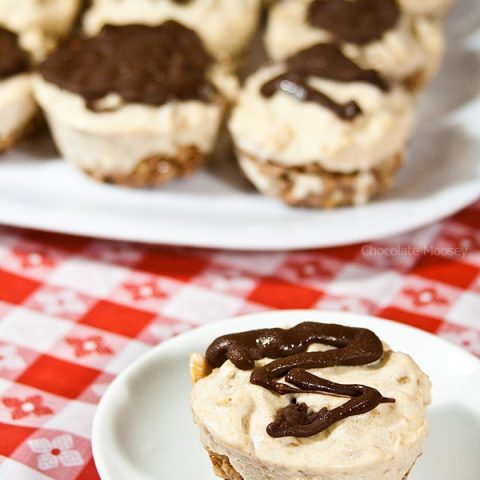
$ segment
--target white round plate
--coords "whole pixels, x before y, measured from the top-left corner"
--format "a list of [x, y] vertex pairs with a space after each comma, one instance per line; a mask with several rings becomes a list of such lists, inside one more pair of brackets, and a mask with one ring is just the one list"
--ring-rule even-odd
[[480, 362], [474, 357], [439, 338], [416, 329], [382, 319], [345, 313], [334, 313], [314, 311], [284, 311], [255, 314], [209, 325], [182, 335], [155, 348], [131, 366], [115, 380], [105, 394], [98, 408], [93, 427], [93, 455], [102, 480], [151, 480], [164, 479], [187, 480], [215, 480], [208, 459], [199, 442], [197, 429], [193, 423], [189, 406], [190, 383], [188, 361], [190, 352], [203, 352], [216, 337], [228, 333], [275, 326], [291, 326], [302, 321], [313, 321], [351, 325], [372, 329], [394, 349], [411, 354], [433, 381], [433, 403], [429, 412], [431, 431], [424, 454], [417, 464], [409, 480], [479, 480], [480, 473]]
[[242, 178], [232, 158], [220, 154], [210, 167], [188, 180], [174, 183], [162, 189], [141, 191], [96, 184], [65, 164], [44, 141], [25, 146], [5, 156], [0, 162], [0, 223], [111, 239], [205, 247], [253, 250], [295, 249], [334, 246], [379, 239], [414, 229], [452, 214], [480, 198], [480, 69], [478, 56], [480, 51], [480, 11], [477, 0], [459, 0], [448, 25], [448, 52], [443, 69], [424, 97], [417, 129], [406, 165], [393, 191], [368, 205], [357, 208], [345, 208], [332, 211], [310, 211], [285, 207], [279, 202], [255, 193]]

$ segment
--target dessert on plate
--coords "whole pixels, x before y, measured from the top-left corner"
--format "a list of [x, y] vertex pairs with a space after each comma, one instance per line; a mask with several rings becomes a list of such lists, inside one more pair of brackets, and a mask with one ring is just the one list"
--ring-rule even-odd
[[28, 48], [30, 42], [25, 40], [26, 35], [18, 34], [0, 26], [0, 152], [4, 151], [31, 130], [38, 111], [33, 96], [31, 75], [30, 71], [34, 55]]
[[106, 24], [116, 24], [142, 23], [153, 25], [172, 19], [184, 24], [196, 31], [202, 39], [207, 49], [218, 61], [236, 64], [241, 60], [257, 27], [261, 9], [261, 0], [238, 0], [232, 1], [212, 0], [95, 0], [85, 17], [84, 26], [87, 33], [92, 34], [97, 32]]
[[[191, 406], [195, 423], [199, 426], [201, 440], [209, 455], [216, 474], [226, 480], [401, 480], [406, 478], [420, 455], [427, 435], [426, 411], [431, 399], [431, 385], [429, 379], [408, 355], [392, 351], [370, 330], [337, 325], [306, 322], [289, 329], [266, 329], [227, 335], [216, 339], [207, 349], [205, 357], [194, 356], [196, 379], [191, 396]], [[199, 371], [204, 371], [204, 378], [198, 379]]]
[[444, 52], [444, 36], [441, 21], [432, 17], [406, 14], [395, 0], [281, 0], [270, 10], [265, 39], [267, 51], [274, 60], [281, 60], [311, 45], [322, 42], [339, 44], [343, 53], [364, 68], [376, 70], [390, 80], [403, 82], [413, 89], [418, 90], [427, 84], [439, 67]]
[[192, 30], [174, 21], [168, 21], [158, 26], [134, 25], [104, 27], [98, 35], [91, 37], [73, 36], [51, 55], [40, 67], [34, 82], [35, 97], [45, 112], [58, 148], [66, 160], [93, 177], [102, 181], [136, 187], [155, 186], [174, 178], [191, 174], [203, 164], [214, 146], [229, 96], [235, 93], [236, 81], [211, 59], [197, 34]]
[[377, 71], [364, 69], [345, 56], [339, 47], [325, 43], [312, 46], [292, 56], [285, 61], [261, 68], [248, 79], [235, 107], [229, 124], [241, 168], [259, 191], [279, 198], [289, 205], [311, 207], [332, 207], [366, 203], [373, 195], [383, 192], [390, 187], [403, 159], [406, 146], [414, 124], [415, 110], [414, 96], [400, 85], [388, 82]]
[[81, 4], [81, 0], [0, 0], [0, 23], [16, 31], [40, 31], [48, 37], [57, 38], [66, 35], [71, 29], [80, 9]]

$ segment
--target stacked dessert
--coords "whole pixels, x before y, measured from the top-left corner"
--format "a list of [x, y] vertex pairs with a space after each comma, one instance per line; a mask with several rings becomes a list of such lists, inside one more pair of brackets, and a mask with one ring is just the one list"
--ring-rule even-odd
[[363, 68], [345, 55], [338, 46], [320, 42], [290, 57], [285, 61], [262, 68], [248, 79], [231, 118], [230, 127], [241, 167], [247, 176], [260, 191], [279, 198], [290, 205], [313, 207], [333, 207], [366, 202], [371, 196], [388, 188], [404, 157], [405, 148], [414, 124], [414, 97], [400, 84], [390, 82], [375, 70]]
[[[442, 22], [452, 0], [224, 0], [93, 0], [82, 21], [83, 33], [75, 33], [40, 66], [34, 84], [34, 97], [44, 110], [60, 152], [70, 162], [94, 178], [112, 183], [136, 187], [156, 186], [196, 171], [213, 151], [226, 116], [234, 106], [228, 123], [241, 169], [259, 191], [278, 198], [288, 205], [318, 208], [363, 204], [374, 196], [389, 189], [401, 164], [412, 132], [418, 94], [438, 70], [444, 48]], [[81, 5], [80, 0], [26, 0], [17, 5], [17, 0], [0, 0], [0, 25], [5, 25], [5, 48], [13, 53], [13, 44], [34, 58], [5, 68], [1, 76], [3, 85], [10, 76], [24, 73], [27, 64], [42, 57], [55, 40], [69, 31]], [[269, 10], [264, 42], [271, 61], [248, 78], [240, 94], [234, 72], [248, 48], [264, 6]], [[9, 144], [26, 125], [27, 110], [35, 110], [30, 94], [22, 96], [17, 82], [17, 96], [7, 93], [3, 102], [5, 109], [20, 96], [30, 100], [4, 126], [3, 143]], [[9, 30], [20, 33], [18, 38], [11, 37]]]
[[231, 119], [230, 128], [242, 170], [259, 191], [281, 199], [289, 205], [311, 207], [331, 207], [362, 204], [375, 195], [389, 189], [402, 162], [413, 128], [417, 94], [431, 79], [439, 66], [444, 47], [441, 13], [446, 10], [446, 2], [431, 2], [430, 8], [415, 9], [416, 2], [389, 0], [279, 0], [271, 7], [265, 37], [267, 51], [276, 63], [262, 68], [248, 79]]
[[34, 82], [35, 96], [45, 112], [58, 147], [67, 160], [94, 178], [111, 183], [137, 187], [160, 185], [173, 178], [186, 176], [202, 165], [215, 144], [229, 94], [237, 84], [209, 55], [197, 34], [189, 28], [174, 21], [168, 21], [158, 26], [134, 25], [106, 26], [95, 36], [74, 35], [43, 63]]
[[96, 179], [111, 183], [135, 187], [157, 186], [177, 177], [183, 177], [196, 171], [205, 161], [215, 147], [227, 107], [236, 95], [239, 84], [229, 71], [246, 48], [255, 30], [260, 13], [260, 0], [243, 0], [234, 3], [217, 0], [95, 0], [84, 18], [84, 34], [75, 35], [48, 58], [40, 68], [35, 83], [35, 97], [45, 112], [57, 145], [65, 159]]
[[405, 480], [422, 451], [427, 432], [426, 410], [431, 400], [431, 385], [428, 378], [408, 355], [390, 350], [373, 332], [365, 329], [309, 322], [284, 331], [278, 328], [253, 331], [223, 336], [215, 340], [206, 351], [206, 357], [195, 355], [193, 365], [195, 384], [190, 398], [194, 419], [200, 430], [201, 440], [209, 455], [216, 474], [226, 480]]

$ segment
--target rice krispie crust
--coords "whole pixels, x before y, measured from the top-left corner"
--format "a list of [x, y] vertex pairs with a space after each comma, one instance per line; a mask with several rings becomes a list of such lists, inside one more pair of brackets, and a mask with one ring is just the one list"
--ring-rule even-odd
[[136, 188], [159, 186], [168, 182], [175, 178], [186, 177], [192, 174], [200, 168], [207, 160], [206, 155], [193, 146], [179, 148], [175, 156], [157, 155], [152, 155], [139, 161], [134, 170], [130, 172], [108, 173], [97, 170], [82, 169], [85, 173], [94, 179], [101, 182]]
[[[269, 195], [280, 198], [286, 204], [299, 207], [318, 208], [330, 208], [357, 204], [366, 202], [372, 197], [388, 190], [393, 183], [396, 174], [403, 162], [404, 157], [403, 153], [397, 153], [366, 172], [338, 173], [328, 171], [316, 165], [308, 165], [304, 167], [285, 167], [272, 161], [268, 162], [261, 161], [249, 154], [239, 151], [240, 165], [245, 174], [259, 190]], [[299, 196], [295, 186], [303, 179], [307, 179], [311, 182], [317, 182], [321, 188]], [[263, 181], [259, 182], [252, 174], [252, 167], [256, 170]], [[362, 180], [364, 175], [369, 176], [366, 186]], [[268, 184], [268, 188], [261, 187]], [[248, 162], [251, 168], [247, 167]]]
[[[243, 478], [232, 466], [228, 457], [208, 450], [208, 453], [213, 466], [214, 472], [218, 477], [224, 480], [249, 480]], [[407, 480], [410, 473], [409, 471], [403, 478], [402, 480]]]
[[215, 475], [225, 480], [244, 480], [242, 476], [233, 468], [228, 457], [223, 455], [218, 454], [207, 449], [214, 471]]

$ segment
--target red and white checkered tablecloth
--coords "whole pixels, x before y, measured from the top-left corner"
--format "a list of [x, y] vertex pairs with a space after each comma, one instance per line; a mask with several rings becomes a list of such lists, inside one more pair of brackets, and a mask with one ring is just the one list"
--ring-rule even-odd
[[92, 419], [102, 394], [116, 375], [151, 347], [177, 334], [196, 326], [241, 314], [269, 309], [302, 308], [345, 310], [382, 316], [428, 330], [464, 347], [480, 357], [480, 207], [480, 202], [445, 221], [409, 234], [371, 244], [293, 253], [247, 253], [150, 247], [10, 229], [0, 229], [0, 480], [98, 480], [90, 445]]

